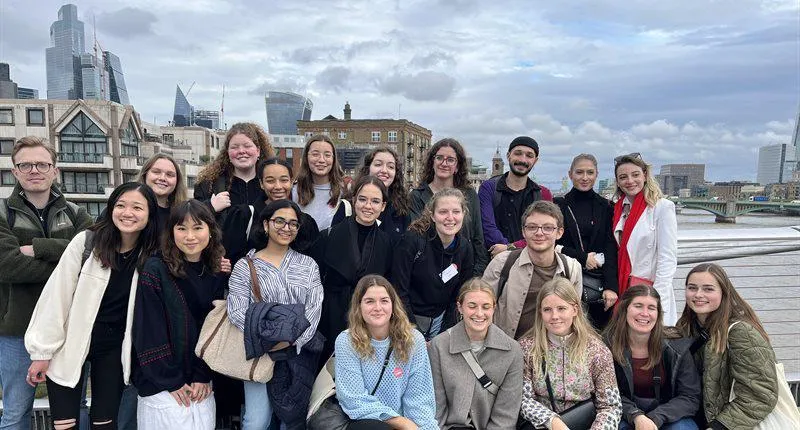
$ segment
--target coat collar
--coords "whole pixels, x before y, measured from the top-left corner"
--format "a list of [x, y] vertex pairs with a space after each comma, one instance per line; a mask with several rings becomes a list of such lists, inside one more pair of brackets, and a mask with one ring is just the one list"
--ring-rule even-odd
[[[464, 322], [460, 322], [446, 331], [450, 334], [449, 351], [452, 354], [460, 354], [461, 352], [470, 350], [471, 344], [465, 329]], [[494, 324], [490, 324], [484, 343], [485, 347], [499, 350], [510, 351], [512, 347], [511, 343], [513, 340], [509, 337], [498, 327]]]

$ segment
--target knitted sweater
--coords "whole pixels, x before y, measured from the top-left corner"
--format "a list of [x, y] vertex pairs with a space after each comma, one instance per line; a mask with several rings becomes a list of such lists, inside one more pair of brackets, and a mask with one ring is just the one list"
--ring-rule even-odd
[[335, 344], [335, 355], [336, 395], [344, 412], [352, 419], [372, 419], [384, 421], [401, 415], [415, 422], [420, 430], [438, 429], [435, 413], [436, 407], [431, 369], [424, 338], [418, 331], [413, 330], [414, 342], [413, 351], [406, 363], [396, 361], [396, 353], [392, 353], [386, 370], [374, 395], [369, 394], [377, 384], [386, 354], [391, 342], [390, 338], [382, 340], [371, 340], [375, 355], [363, 359], [353, 347], [348, 329], [338, 335]]
[[554, 394], [557, 412], [551, 411], [549, 397], [545, 380], [540, 369], [533, 369], [531, 354], [534, 343], [532, 338], [526, 337], [519, 340], [524, 356], [523, 387], [523, 397], [520, 415], [537, 428], [544, 428], [553, 416], [593, 396], [597, 414], [590, 430], [617, 430], [622, 413], [620, 396], [615, 375], [612, 356], [609, 350], [600, 339], [592, 337], [585, 352], [585, 364], [579, 367], [576, 363], [570, 362], [565, 343], [570, 341], [570, 335], [565, 338], [549, 336], [548, 350], [545, 358]]

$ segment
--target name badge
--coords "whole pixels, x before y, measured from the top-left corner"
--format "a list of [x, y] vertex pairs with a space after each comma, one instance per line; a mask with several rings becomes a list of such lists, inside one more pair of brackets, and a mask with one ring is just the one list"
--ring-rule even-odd
[[454, 263], [449, 266], [442, 272], [440, 273], [440, 277], [444, 283], [448, 282], [451, 279], [458, 274], [458, 270], [457, 265]]

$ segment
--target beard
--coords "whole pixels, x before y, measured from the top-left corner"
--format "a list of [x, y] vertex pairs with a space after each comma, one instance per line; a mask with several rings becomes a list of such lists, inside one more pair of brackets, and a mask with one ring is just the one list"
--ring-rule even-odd
[[[528, 175], [532, 169], [532, 168], [533, 167], [520, 164], [510, 165], [510, 172], [516, 176], [520, 177], [524, 177]], [[525, 169], [522, 172], [518, 171], [519, 167]]]

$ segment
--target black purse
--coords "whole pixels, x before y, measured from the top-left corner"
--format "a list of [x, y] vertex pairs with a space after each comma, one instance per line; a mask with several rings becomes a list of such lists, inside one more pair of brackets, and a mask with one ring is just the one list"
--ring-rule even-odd
[[[587, 305], [594, 304], [604, 304], [603, 291], [603, 274], [591, 271], [584, 268], [582, 272], [583, 285], [581, 301]], [[577, 220], [570, 206], [566, 205], [568, 210], [575, 223], [578, 234], [577, 235], [582, 252], [587, 253], [582, 241], [581, 235]]]
[[561, 412], [557, 412], [555, 402], [553, 391], [549, 376], [546, 370], [546, 362], [542, 359], [542, 371], [545, 376], [545, 380], [552, 411], [558, 413], [561, 419], [570, 430], [589, 430], [591, 427], [596, 417], [596, 408], [594, 402], [594, 396], [575, 405]]

